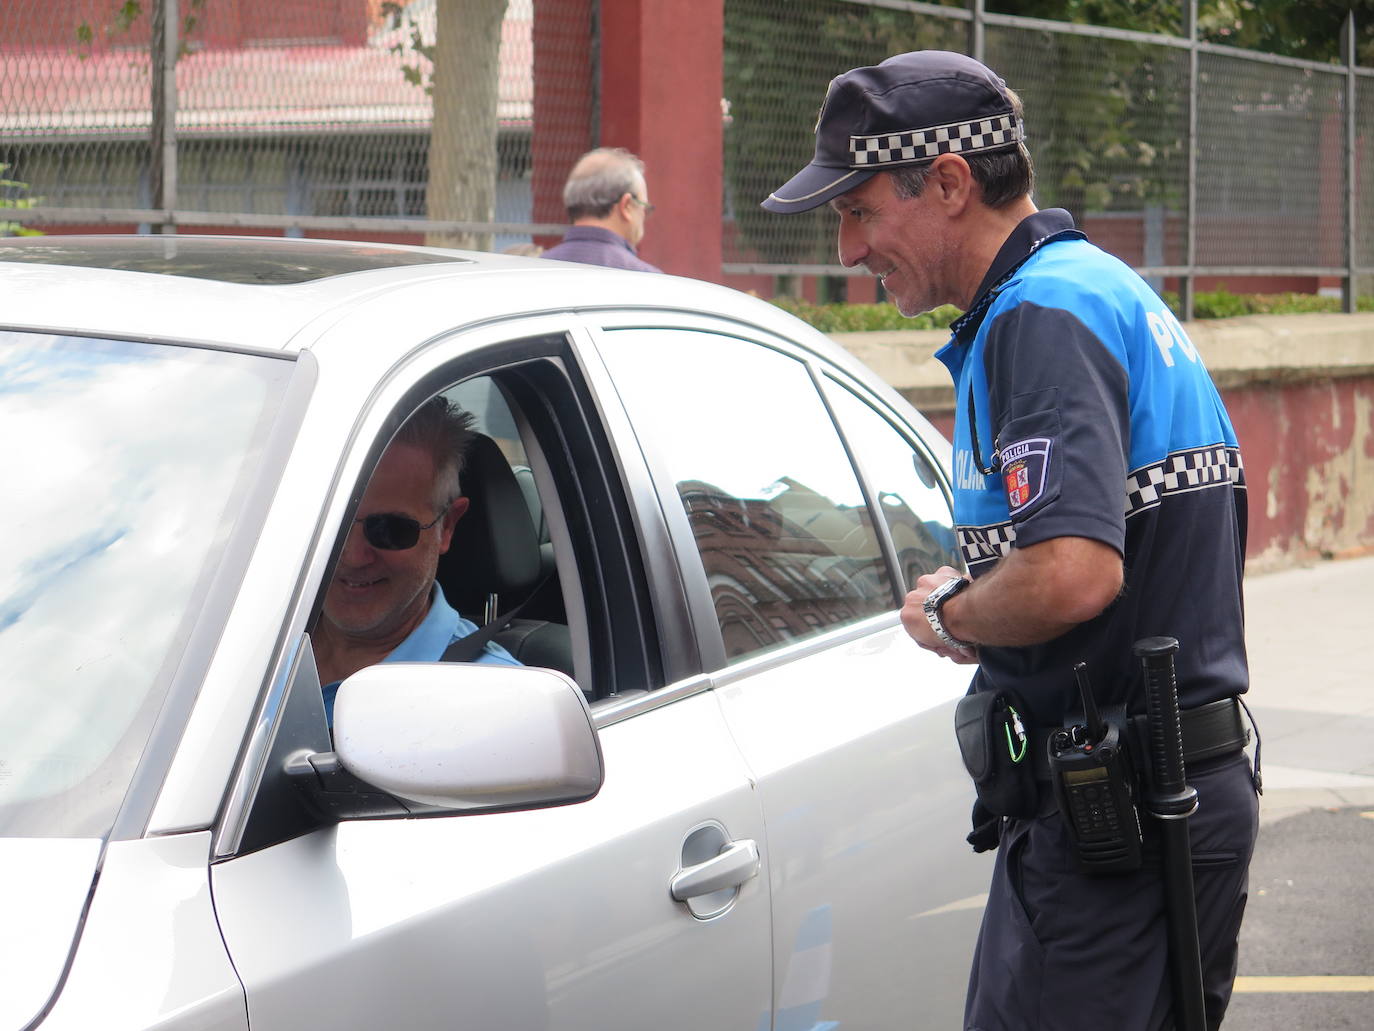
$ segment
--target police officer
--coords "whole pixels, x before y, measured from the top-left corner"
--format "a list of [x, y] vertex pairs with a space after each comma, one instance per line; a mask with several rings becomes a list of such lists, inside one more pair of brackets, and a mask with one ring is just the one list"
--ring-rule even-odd
[[[902, 610], [902, 623], [918, 644], [956, 662], [977, 663], [970, 692], [1015, 692], [1032, 747], [1043, 750], [1047, 729], [1063, 726], [1079, 707], [1072, 667], [1086, 662], [1099, 705], [1146, 708], [1132, 642], [1156, 634], [1179, 638], [1178, 676], [1188, 777], [1201, 805], [1190, 821], [1207, 1024], [1219, 1026], [1232, 991], [1258, 802], [1236, 700], [1248, 683], [1241, 619], [1247, 494], [1231, 422], [1195, 348], [1161, 299], [1123, 263], [1092, 245], [1064, 209], [1036, 210], [1020, 100], [993, 71], [962, 54], [921, 50], [847, 72], [831, 82], [816, 126], [815, 159], [762, 203], [771, 212], [794, 213], [829, 204], [839, 216], [839, 260], [876, 276], [907, 317], [949, 302], [965, 311], [938, 355], [957, 385], [953, 467], [955, 522], [970, 578], [947, 566], [920, 578]], [[969, 985], [966, 1029], [1163, 1029], [1173, 1023], [1159, 850], [1147, 819], [1144, 866], [1132, 873], [1092, 877], [1079, 871], [1066, 821], [1043, 783], [1034, 815], [983, 821], [969, 840], [999, 850]]]

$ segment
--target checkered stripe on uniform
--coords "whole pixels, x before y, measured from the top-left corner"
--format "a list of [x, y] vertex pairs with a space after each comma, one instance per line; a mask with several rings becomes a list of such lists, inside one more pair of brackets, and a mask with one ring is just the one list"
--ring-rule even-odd
[[1009, 553], [1016, 536], [1016, 529], [1010, 522], [980, 527], [959, 527], [957, 531], [958, 543], [966, 563], [971, 569], [979, 564], [999, 559]]
[[850, 136], [851, 166], [856, 168], [903, 164], [932, 159], [944, 153], [970, 153], [995, 149], [1015, 144], [1024, 138], [1024, 126], [1014, 115], [1009, 114], [929, 128], [868, 136]]
[[1128, 474], [1126, 481], [1125, 513], [1127, 517], [1155, 506], [1167, 495], [1224, 485], [1244, 490], [1245, 482], [1243, 466], [1239, 450], [1225, 445], [1214, 445], [1170, 454], [1163, 461], [1147, 466]]

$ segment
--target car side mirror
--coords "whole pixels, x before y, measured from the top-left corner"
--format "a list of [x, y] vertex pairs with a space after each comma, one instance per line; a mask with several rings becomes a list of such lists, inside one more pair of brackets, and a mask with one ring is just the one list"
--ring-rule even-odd
[[552, 670], [491, 665], [385, 663], [360, 670], [341, 684], [334, 704], [334, 752], [293, 755], [288, 767], [294, 781], [311, 796], [311, 808], [339, 819], [530, 809], [582, 802], [596, 796], [605, 772], [598, 737], [582, 691], [567, 676]]

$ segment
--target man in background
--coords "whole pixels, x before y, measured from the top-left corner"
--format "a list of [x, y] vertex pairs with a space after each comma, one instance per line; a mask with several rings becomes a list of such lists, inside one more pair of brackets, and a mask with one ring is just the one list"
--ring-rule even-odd
[[658, 272], [663, 271], [638, 257], [636, 247], [644, 237], [646, 220], [654, 205], [649, 203], [643, 161], [623, 148], [598, 148], [582, 156], [575, 164], [564, 187], [563, 200], [572, 224], [559, 244], [544, 252], [544, 258], [639, 271]]

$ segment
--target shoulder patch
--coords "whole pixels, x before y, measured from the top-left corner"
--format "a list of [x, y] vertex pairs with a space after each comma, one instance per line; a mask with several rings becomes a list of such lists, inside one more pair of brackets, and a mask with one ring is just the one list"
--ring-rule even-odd
[[1007, 496], [1010, 513], [1014, 515], [1035, 502], [1044, 493], [1053, 439], [1046, 437], [1032, 437], [1013, 443], [1000, 450], [1001, 472]]

